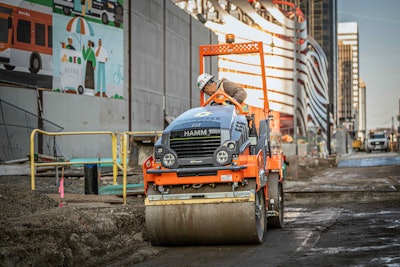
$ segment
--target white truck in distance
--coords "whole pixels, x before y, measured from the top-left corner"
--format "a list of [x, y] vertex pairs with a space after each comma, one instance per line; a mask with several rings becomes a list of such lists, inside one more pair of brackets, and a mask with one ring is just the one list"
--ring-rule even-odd
[[385, 132], [370, 132], [366, 144], [366, 152], [369, 153], [372, 151], [374, 151], [379, 150], [388, 152], [390, 150], [389, 145], [389, 138]]

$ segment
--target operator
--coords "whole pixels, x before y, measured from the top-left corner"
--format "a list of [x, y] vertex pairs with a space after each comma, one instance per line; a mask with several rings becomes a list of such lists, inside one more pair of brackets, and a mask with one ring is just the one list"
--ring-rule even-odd
[[223, 90], [227, 94], [234, 99], [240, 104], [244, 105], [244, 100], [246, 99], [247, 95], [246, 91], [241, 87], [234, 83], [224, 78], [220, 80], [214, 81], [215, 76], [206, 73], [202, 73], [204, 74], [199, 75], [197, 79], [197, 84], [200, 90], [204, 90], [202, 91], [209, 96], [213, 95], [217, 90]]

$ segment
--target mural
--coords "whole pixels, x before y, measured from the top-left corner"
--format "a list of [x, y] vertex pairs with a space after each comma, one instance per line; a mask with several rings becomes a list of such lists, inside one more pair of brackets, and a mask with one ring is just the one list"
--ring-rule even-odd
[[14, 83], [21, 83], [28, 86], [49, 88], [57, 92], [122, 99], [123, 95], [123, 0], [23, 0], [7, 0], [0, 2], [0, 62], [3, 66], [0, 70], [0, 79]]

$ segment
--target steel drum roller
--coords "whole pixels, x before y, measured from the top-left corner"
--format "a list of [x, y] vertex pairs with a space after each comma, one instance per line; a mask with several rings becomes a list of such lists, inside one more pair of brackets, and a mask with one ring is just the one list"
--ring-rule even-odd
[[154, 245], [179, 245], [224, 244], [238, 244], [259, 243], [263, 241], [264, 235], [264, 221], [258, 218], [265, 218], [264, 214], [265, 206], [263, 201], [262, 205], [256, 204], [260, 199], [251, 194], [250, 198], [201, 199], [179, 200], [166, 201], [162, 200], [158, 201], [146, 201], [146, 224], [149, 238]]

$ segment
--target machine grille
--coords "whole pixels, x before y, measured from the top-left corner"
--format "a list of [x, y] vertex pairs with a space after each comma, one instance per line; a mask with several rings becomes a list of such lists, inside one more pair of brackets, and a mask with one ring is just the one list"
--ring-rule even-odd
[[192, 132], [188, 133], [183, 131], [171, 133], [170, 146], [177, 154], [179, 158], [190, 158], [205, 157], [209, 157], [213, 156], [214, 151], [220, 146], [221, 138], [219, 129], [207, 129], [203, 131]]
[[376, 142], [371, 142], [372, 145], [382, 145], [385, 143], [382, 141], [374, 141]]

